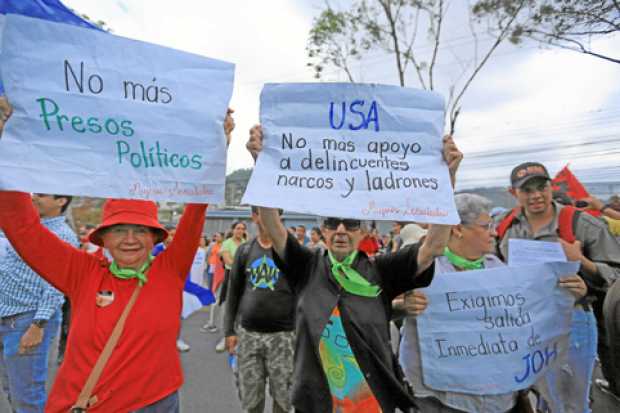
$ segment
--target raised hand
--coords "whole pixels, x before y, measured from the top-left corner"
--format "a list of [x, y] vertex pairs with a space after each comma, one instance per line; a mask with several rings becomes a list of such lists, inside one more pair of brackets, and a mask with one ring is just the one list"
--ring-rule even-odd
[[443, 147], [442, 151], [443, 157], [448, 166], [451, 180], [453, 187], [455, 183], [456, 173], [461, 162], [463, 158], [463, 153], [459, 150], [454, 141], [451, 135], [446, 135], [443, 139]]
[[246, 143], [246, 147], [252, 156], [254, 160], [256, 160], [263, 147], [263, 134], [261, 125], [257, 124], [250, 129], [250, 136], [248, 142]]
[[226, 137], [227, 146], [229, 146], [231, 141], [231, 134], [235, 127], [235, 123], [233, 118], [232, 115], [234, 112], [234, 110], [228, 107], [224, 122], [224, 130]]
[[7, 122], [13, 111], [12, 107], [5, 96], [0, 96], [0, 136], [1, 136], [5, 123]]
[[413, 315], [416, 316], [422, 314], [428, 306], [428, 300], [425, 294], [419, 291], [413, 291], [405, 295], [405, 309], [409, 315]]

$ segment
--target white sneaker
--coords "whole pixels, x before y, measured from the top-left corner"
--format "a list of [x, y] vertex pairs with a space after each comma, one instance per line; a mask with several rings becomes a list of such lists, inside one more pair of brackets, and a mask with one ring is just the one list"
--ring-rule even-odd
[[217, 344], [215, 348], [215, 351], [219, 353], [224, 352], [226, 349], [225, 342], [225, 338], [222, 338]]
[[191, 347], [185, 341], [180, 338], [178, 338], [176, 344], [178, 351], [182, 352], [186, 352], [190, 350]]

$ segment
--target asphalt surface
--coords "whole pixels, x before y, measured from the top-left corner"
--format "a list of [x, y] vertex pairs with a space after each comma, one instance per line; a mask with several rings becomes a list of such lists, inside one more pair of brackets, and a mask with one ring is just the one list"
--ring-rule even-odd
[[[181, 354], [185, 377], [185, 383], [181, 390], [181, 408], [183, 413], [238, 413], [242, 411], [233, 382], [232, 373], [228, 365], [228, 358], [226, 353], [215, 353], [216, 342], [221, 338], [221, 332], [214, 334], [200, 332], [200, 327], [207, 322], [208, 312], [197, 312], [188, 319], [183, 321], [182, 328], [182, 337], [191, 347], [191, 351]], [[593, 413], [620, 413], [620, 401], [601, 391], [597, 386], [593, 386]], [[56, 373], [56, 350], [51, 353], [50, 364], [50, 377], [48, 386]], [[9, 407], [0, 389], [0, 413], [10, 413]], [[595, 371], [595, 378], [600, 377], [600, 371], [597, 367]], [[272, 402], [268, 401], [266, 405], [270, 406]], [[267, 413], [272, 410], [268, 406]]]

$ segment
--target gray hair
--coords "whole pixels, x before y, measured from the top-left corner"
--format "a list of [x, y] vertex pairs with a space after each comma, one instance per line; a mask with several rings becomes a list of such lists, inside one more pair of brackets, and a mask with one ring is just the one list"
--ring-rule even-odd
[[492, 206], [492, 204], [490, 200], [482, 196], [471, 193], [461, 193], [454, 196], [457, 211], [463, 224], [471, 224], [475, 222], [481, 214], [485, 213], [489, 214]]

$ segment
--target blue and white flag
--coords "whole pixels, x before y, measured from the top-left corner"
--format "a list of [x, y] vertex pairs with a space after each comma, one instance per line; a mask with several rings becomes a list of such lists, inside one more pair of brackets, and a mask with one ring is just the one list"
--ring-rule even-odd
[[[4, 15], [9, 14], [18, 14], [41, 19], [62, 23], [84, 27], [102, 31], [102, 29], [77, 15], [58, 0], [1, 0], [0, 5], [0, 42], [1, 43], [4, 20]], [[0, 95], [4, 95], [4, 87], [0, 78]]]
[[[196, 311], [200, 310], [204, 306], [212, 305], [215, 301], [215, 298], [210, 289], [202, 286], [194, 280], [192, 278], [194, 271], [190, 271], [186, 280], [183, 293], [183, 304], [181, 316], [184, 319], [188, 317]], [[165, 247], [162, 242], [154, 247], [151, 255], [156, 256], [165, 249]], [[199, 248], [192, 265], [192, 270], [195, 270], [197, 261], [200, 261], [201, 252], [202, 250], [202, 255], [206, 255], [203, 250]]]

